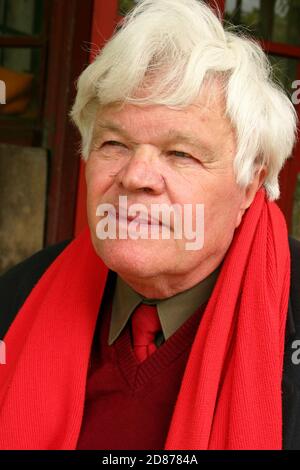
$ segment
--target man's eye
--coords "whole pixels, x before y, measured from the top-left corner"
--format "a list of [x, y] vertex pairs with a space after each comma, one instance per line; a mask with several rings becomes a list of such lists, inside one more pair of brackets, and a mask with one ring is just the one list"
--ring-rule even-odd
[[180, 158], [191, 158], [193, 157], [189, 154], [185, 152], [173, 150], [167, 153], [169, 153], [170, 154]]
[[101, 145], [103, 146], [107, 146], [105, 145], [112, 146], [118, 146], [125, 147], [125, 145], [120, 142], [112, 140], [108, 141], [106, 141]]

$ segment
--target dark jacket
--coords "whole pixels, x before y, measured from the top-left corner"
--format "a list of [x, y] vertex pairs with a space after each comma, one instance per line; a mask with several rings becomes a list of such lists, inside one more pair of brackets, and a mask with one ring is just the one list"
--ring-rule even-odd
[[[289, 241], [291, 256], [291, 285], [286, 330], [283, 382], [283, 449], [300, 449], [300, 242], [290, 237]], [[0, 277], [0, 340], [4, 337], [9, 327], [22, 305], [34, 286], [47, 268], [68, 244], [70, 239], [40, 251], [8, 271]], [[298, 348], [299, 353], [293, 362]]]

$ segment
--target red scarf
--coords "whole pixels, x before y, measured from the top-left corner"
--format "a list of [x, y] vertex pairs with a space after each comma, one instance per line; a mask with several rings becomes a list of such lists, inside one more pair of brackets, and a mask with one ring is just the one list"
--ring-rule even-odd
[[[185, 371], [164, 449], [280, 449], [282, 445], [282, 406], [281, 387], [285, 328], [290, 282], [290, 258], [286, 225], [282, 214], [276, 204], [266, 199], [265, 190], [261, 189], [246, 212], [227, 252], [216, 284], [198, 328]], [[108, 269], [94, 251], [88, 227], [56, 258], [41, 278], [24, 303], [6, 336], [6, 365], [0, 365], [0, 449], [75, 449], [80, 430], [84, 403], [87, 371], [94, 329], [108, 273]]]

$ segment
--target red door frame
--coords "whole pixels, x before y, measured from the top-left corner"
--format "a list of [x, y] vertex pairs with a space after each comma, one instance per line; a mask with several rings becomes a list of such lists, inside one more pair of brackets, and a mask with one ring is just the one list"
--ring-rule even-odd
[[85, 67], [89, 58], [88, 53], [83, 46], [90, 36], [93, 8], [93, 0], [51, 0], [49, 42], [47, 61], [47, 75], [43, 119], [43, 144], [49, 151], [49, 175], [47, 193], [45, 237], [44, 243], [47, 246], [72, 237], [74, 233], [74, 222], [77, 210], [79, 160], [77, 156], [77, 142], [78, 138], [75, 127], [71, 124], [68, 113], [76, 95], [75, 80]]
[[[91, 43], [99, 48], [103, 46], [106, 40], [110, 38], [120, 17], [118, 15], [118, 0], [111, 0], [108, 2], [105, 0], [94, 0], [93, 24], [92, 26]], [[280, 198], [277, 202], [285, 215], [289, 229], [291, 228], [294, 195], [297, 179], [297, 175], [300, 171], [300, 139], [298, 139], [293, 154], [293, 158], [290, 158], [285, 165], [280, 175], [280, 184], [282, 189], [282, 193]], [[86, 187], [84, 173], [84, 162], [81, 162], [77, 196], [77, 202], [74, 235], [76, 235], [83, 229], [87, 222], [86, 209]], [[299, 63], [297, 75], [297, 79], [300, 80], [300, 47], [291, 46], [286, 44], [280, 44], [268, 41], [261, 41], [261, 45], [266, 52], [279, 56], [299, 59]], [[225, 8], [225, 0], [209, 0], [210, 5], [218, 10], [222, 16]], [[94, 59], [96, 50], [93, 50], [90, 55], [90, 62]], [[296, 105], [299, 118], [300, 118], [300, 106]]]
[[[94, 0], [93, 22], [91, 36], [91, 43], [97, 46], [91, 51], [90, 58], [90, 62], [92, 62], [96, 54], [97, 50], [102, 48], [105, 43], [112, 35], [117, 21], [118, 9], [118, 0], [111, 0], [108, 2], [105, 0]], [[76, 211], [74, 233], [75, 237], [87, 224], [86, 204], [86, 186], [84, 172], [85, 163], [81, 160], [79, 174]]]

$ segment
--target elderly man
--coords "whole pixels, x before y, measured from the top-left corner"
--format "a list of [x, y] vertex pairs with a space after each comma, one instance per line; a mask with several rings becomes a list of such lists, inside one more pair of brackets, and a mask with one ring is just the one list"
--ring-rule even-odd
[[299, 289], [300, 243], [288, 238], [285, 220], [274, 200], [279, 197], [278, 174], [292, 150], [295, 138], [296, 118], [294, 108], [282, 90], [271, 81], [269, 62], [257, 43], [224, 30], [220, 21], [204, 3], [193, 0], [142, 0], [80, 78], [72, 116], [82, 135], [82, 154], [86, 162], [88, 227], [76, 239], [45, 249], [6, 273], [0, 281], [2, 329], [6, 350], [6, 364], [0, 366], [0, 449], [263, 449], [300, 448], [299, 367], [297, 360], [297, 326], [300, 322]]

